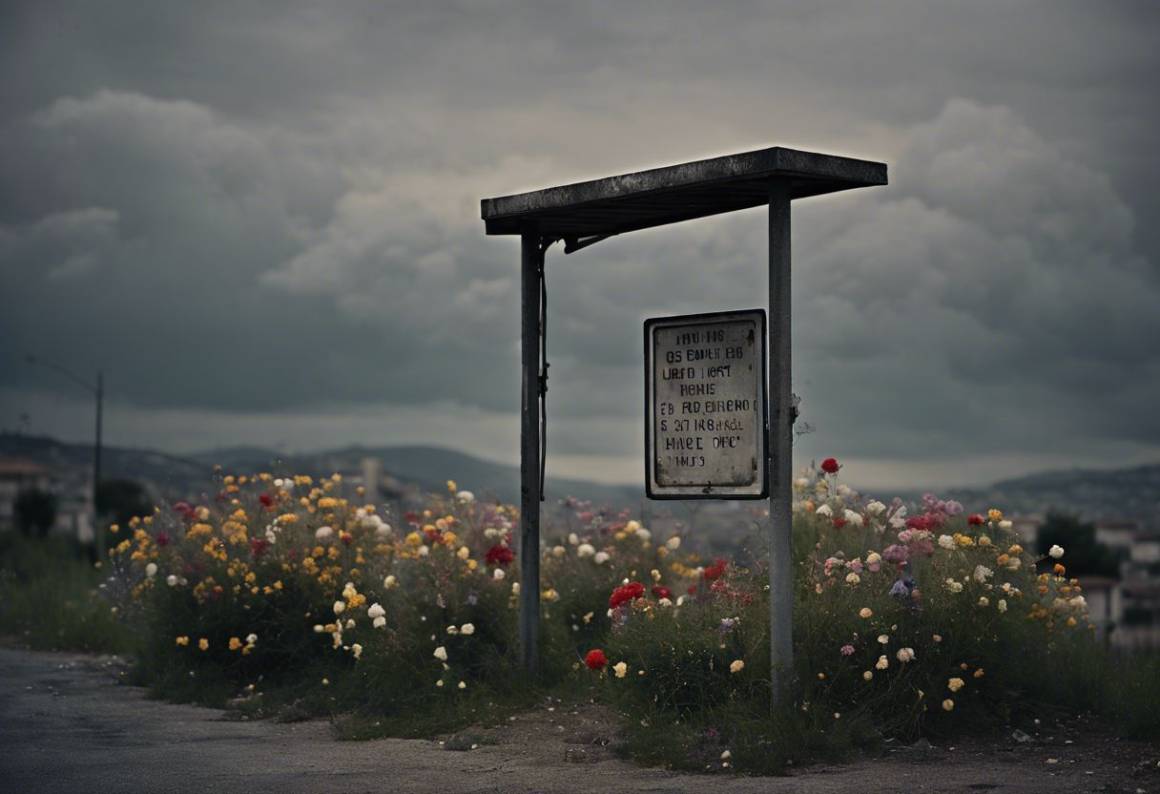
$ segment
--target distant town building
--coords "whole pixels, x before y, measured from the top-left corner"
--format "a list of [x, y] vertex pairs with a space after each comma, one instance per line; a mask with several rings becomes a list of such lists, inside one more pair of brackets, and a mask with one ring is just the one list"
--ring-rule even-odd
[[74, 538], [83, 543], [91, 543], [94, 537], [91, 482], [87, 479], [63, 470], [58, 470], [26, 459], [10, 457], [0, 457], [0, 528], [15, 528], [15, 503], [20, 493], [29, 490], [39, 490], [53, 495], [56, 500], [56, 518], [51, 533]]

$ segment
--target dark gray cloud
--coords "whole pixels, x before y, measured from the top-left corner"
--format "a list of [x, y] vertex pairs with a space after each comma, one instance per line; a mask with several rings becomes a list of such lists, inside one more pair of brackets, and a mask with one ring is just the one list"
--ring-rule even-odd
[[[494, 450], [493, 426], [518, 409], [518, 245], [482, 236], [478, 198], [774, 143], [887, 160], [891, 187], [801, 202], [795, 207], [795, 385], [818, 432], [801, 440], [799, 455], [839, 452], [893, 471], [909, 461], [1111, 462], [1160, 452], [1160, 359], [1152, 342], [1160, 333], [1160, 241], [1154, 153], [1157, 13], [1151, 5], [881, 3], [852, 10], [847, 4], [488, 4], [225, 5], [9, 4], [0, 36], [0, 94], [0, 424], [40, 405], [41, 430], [71, 432], [70, 421], [35, 400], [55, 383], [19, 363], [26, 350], [79, 367], [109, 369], [126, 441], [162, 438], [185, 447], [252, 438], [298, 445], [365, 440], [376, 415], [406, 414], [414, 427], [455, 428], [438, 441]], [[765, 286], [765, 217], [751, 211], [605, 242], [576, 256], [549, 255], [554, 445], [583, 474], [582, 460], [634, 463], [639, 454], [640, 320], [651, 315], [762, 305]], [[398, 423], [384, 425], [381, 442], [401, 437]], [[179, 429], [193, 417], [203, 430], [194, 437]]]

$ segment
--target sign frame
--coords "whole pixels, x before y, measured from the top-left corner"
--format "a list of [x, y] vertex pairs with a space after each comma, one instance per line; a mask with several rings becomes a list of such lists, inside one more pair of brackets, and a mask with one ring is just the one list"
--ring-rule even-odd
[[[753, 500], [769, 498], [769, 475], [770, 445], [768, 417], [768, 353], [769, 347], [767, 315], [765, 309], [758, 308], [647, 318], [644, 322], [644, 361], [645, 381], [644, 406], [645, 428], [644, 465], [646, 497], [652, 500]], [[758, 327], [756, 351], [758, 370], [757, 419], [759, 423], [756, 434], [758, 448], [756, 452], [756, 468], [759, 474], [754, 484], [745, 486], [705, 484], [670, 486], [659, 485], [656, 478], [654, 421], [655, 390], [654, 365], [654, 329], [667, 327], [709, 325], [731, 320], [755, 321]]]

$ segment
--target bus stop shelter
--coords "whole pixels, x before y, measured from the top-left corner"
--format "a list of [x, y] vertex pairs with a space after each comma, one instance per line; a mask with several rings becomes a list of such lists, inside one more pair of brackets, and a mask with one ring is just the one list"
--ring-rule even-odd
[[547, 299], [544, 284], [545, 253], [554, 242], [562, 242], [567, 255], [615, 235], [759, 206], [768, 205], [768, 407], [766, 449], [769, 489], [771, 655], [775, 696], [788, 678], [792, 659], [791, 481], [792, 473], [791, 443], [795, 413], [791, 393], [790, 283], [791, 269], [790, 205], [793, 200], [858, 188], [887, 185], [887, 166], [881, 163], [779, 147], [763, 149], [480, 201], [487, 235], [518, 235], [521, 240], [521, 340], [522, 344], [520, 558], [520, 655], [525, 669], [534, 675], [539, 667], [539, 623], [540, 503], [543, 499], [546, 422], [547, 363], [545, 352]]

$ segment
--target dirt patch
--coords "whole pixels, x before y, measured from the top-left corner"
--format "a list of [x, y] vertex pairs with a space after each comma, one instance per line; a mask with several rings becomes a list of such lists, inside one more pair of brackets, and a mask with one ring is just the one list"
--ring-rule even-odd
[[883, 755], [842, 765], [819, 765], [797, 769], [788, 777], [758, 778], [723, 773], [708, 777], [639, 767], [615, 756], [616, 716], [600, 706], [547, 702], [500, 725], [474, 728], [431, 741], [388, 739], [359, 742], [336, 742], [332, 726], [324, 721], [290, 722], [228, 720], [221, 711], [149, 701], [140, 689], [124, 685], [124, 668], [113, 658], [0, 649], [0, 778], [6, 791], [92, 792], [244, 790], [248, 792], [632, 792], [701, 791], [710, 785], [715, 792], [999, 791], [1004, 792], [1160, 792], [1160, 747], [1117, 739], [1112, 729], [1084, 719], [1045, 720], [1022, 739], [1007, 735], [951, 744], [886, 745]]

